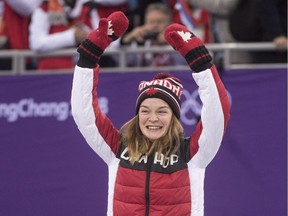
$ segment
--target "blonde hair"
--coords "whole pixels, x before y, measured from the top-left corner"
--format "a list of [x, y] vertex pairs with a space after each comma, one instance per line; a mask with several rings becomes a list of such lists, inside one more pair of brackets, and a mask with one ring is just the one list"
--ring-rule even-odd
[[121, 127], [122, 136], [121, 140], [128, 149], [129, 157], [132, 164], [139, 159], [142, 155], [146, 154], [148, 156], [153, 153], [164, 154], [166, 157], [178, 151], [183, 135], [183, 128], [179, 120], [175, 115], [172, 115], [171, 122], [166, 132], [163, 136], [158, 139], [154, 141], [150, 141], [147, 137], [145, 137], [141, 131], [139, 124], [139, 116], [137, 115]]

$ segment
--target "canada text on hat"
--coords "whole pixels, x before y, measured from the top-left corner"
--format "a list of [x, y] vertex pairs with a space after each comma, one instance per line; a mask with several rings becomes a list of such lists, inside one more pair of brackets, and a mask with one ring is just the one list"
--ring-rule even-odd
[[183, 86], [178, 82], [172, 78], [167, 78], [163, 79], [157, 79], [150, 81], [142, 81], [139, 86], [139, 92], [143, 89], [148, 86], [155, 86], [157, 85], [162, 86], [169, 89], [179, 98], [180, 98], [183, 90]]
[[180, 116], [180, 107], [181, 109], [180, 98], [181, 96], [183, 91], [183, 87], [180, 80], [178, 78], [174, 77], [168, 73], [159, 73], [150, 81], [144, 81], [140, 82], [139, 87], [139, 94], [136, 103], [136, 113], [138, 113], [140, 106], [144, 99], [149, 98], [159, 98], [165, 101], [166, 101], [173, 111], [175, 115], [179, 118]]

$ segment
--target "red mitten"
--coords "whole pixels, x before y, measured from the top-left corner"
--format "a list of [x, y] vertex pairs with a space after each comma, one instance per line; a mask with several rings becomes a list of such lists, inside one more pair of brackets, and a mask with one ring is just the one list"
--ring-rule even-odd
[[204, 45], [202, 41], [191, 32], [184, 26], [176, 23], [170, 25], [165, 29], [164, 36], [167, 42], [185, 58], [191, 69], [195, 72], [199, 72], [211, 67], [212, 65], [211, 60], [212, 62], [212, 58], [209, 52]]
[[109, 17], [100, 19], [98, 28], [89, 33], [87, 37], [80, 45], [77, 50], [80, 54], [80, 58], [77, 65], [85, 67], [89, 67], [92, 68], [96, 66], [104, 50], [108, 47], [111, 42], [117, 40], [127, 30], [129, 22], [127, 18], [123, 12], [118, 11], [111, 14]]

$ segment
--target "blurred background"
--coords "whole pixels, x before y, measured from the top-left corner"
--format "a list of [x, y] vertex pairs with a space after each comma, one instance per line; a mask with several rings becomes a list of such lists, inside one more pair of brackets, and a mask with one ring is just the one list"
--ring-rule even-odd
[[190, 70], [186, 63], [163, 39], [163, 31], [170, 23], [175, 22], [183, 24], [201, 38], [213, 56], [213, 60], [226, 87], [232, 104], [230, 121], [219, 152], [206, 170], [205, 189], [205, 216], [287, 216], [287, 1], [279, 0], [270, 1], [266, 0], [174, 0], [158, 1], [114, 0], [91, 1], [83, 0], [51, 0], [47, 1], [35, 0], [1, 0], [0, 5], [0, 202], [0, 216], [79, 216], [106, 215], [107, 203], [107, 172], [106, 165], [90, 148], [78, 130], [71, 116], [70, 99], [74, 67], [78, 59], [77, 47], [90, 31], [96, 28], [100, 18], [109, 16], [114, 11], [123, 11], [130, 20], [130, 25], [123, 37], [112, 43], [105, 52], [100, 63], [101, 67], [99, 91], [100, 108], [113, 122], [118, 129], [135, 114], [135, 103], [138, 85], [141, 80], [149, 80], [156, 72], [167, 71], [180, 78], [184, 86], [181, 121], [188, 136], [192, 132], [200, 115], [201, 105], [197, 92], [197, 87], [192, 79]]

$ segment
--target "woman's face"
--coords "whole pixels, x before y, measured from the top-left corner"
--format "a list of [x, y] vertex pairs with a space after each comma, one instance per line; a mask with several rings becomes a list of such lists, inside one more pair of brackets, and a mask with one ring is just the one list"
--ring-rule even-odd
[[142, 132], [149, 140], [153, 141], [163, 136], [167, 130], [171, 122], [172, 117], [173, 113], [171, 109], [167, 103], [163, 100], [158, 98], [147, 98], [141, 103], [139, 111], [139, 125]]

